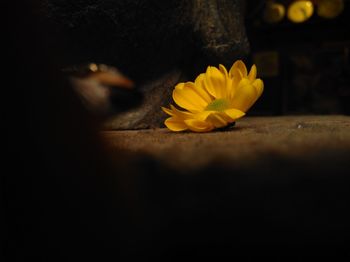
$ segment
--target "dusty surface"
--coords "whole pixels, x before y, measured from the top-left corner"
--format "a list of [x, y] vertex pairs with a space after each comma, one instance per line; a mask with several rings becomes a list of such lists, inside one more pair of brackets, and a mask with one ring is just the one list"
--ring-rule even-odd
[[102, 133], [112, 148], [128, 150], [134, 152], [149, 154], [173, 167], [181, 169], [190, 168], [199, 168], [215, 162], [221, 165], [250, 166], [254, 163], [265, 161], [267, 156], [277, 156], [281, 158], [305, 161], [312, 159], [315, 165], [325, 163], [318, 163], [319, 159], [333, 161], [347, 158], [350, 151], [350, 117], [346, 116], [290, 116], [286, 117], [247, 117], [236, 123], [236, 126], [229, 130], [198, 134], [189, 132], [173, 133], [166, 129], [158, 129], [131, 131], [106, 131]]

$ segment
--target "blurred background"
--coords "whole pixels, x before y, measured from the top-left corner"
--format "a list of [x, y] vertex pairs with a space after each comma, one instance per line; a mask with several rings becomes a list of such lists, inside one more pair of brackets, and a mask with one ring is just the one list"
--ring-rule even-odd
[[257, 115], [319, 114], [350, 114], [350, 78], [349, 59], [350, 37], [349, 31], [350, 17], [350, 0], [316, 0], [312, 1], [270, 0], [248, 1], [246, 21], [247, 32], [251, 47], [250, 60], [257, 64], [260, 76], [264, 79], [266, 88], [263, 96], [254, 107], [251, 113]]

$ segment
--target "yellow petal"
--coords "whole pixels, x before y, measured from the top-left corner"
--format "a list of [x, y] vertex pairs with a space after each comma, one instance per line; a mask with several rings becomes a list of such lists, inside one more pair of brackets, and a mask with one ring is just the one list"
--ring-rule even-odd
[[177, 85], [176, 84], [175, 90], [176, 90], [181, 93], [182, 92], [185, 96], [190, 97], [192, 98], [190, 99], [195, 99], [194, 103], [198, 104], [198, 105], [202, 106], [207, 104], [206, 100], [197, 92], [197, 89], [194, 83], [192, 82], [187, 82], [185, 83], [181, 83]]
[[257, 92], [257, 97], [259, 98], [261, 95], [264, 89], [264, 84], [262, 80], [261, 79], [257, 79], [253, 82], [253, 86], [256, 88]]
[[242, 117], [246, 114], [245, 113], [237, 109], [228, 109], [224, 111], [225, 113], [232, 121], [233, 122]]
[[[195, 118], [202, 121], [207, 121], [211, 122], [213, 121], [217, 123], [216, 127], [217, 126], [221, 126], [224, 124], [225, 126], [228, 122], [232, 122], [232, 119], [225, 114], [224, 112], [210, 111], [205, 111], [195, 115]], [[213, 117], [213, 120], [211, 115], [220, 116], [220, 120], [215, 117]], [[219, 121], [220, 123], [220, 124], [218, 123]]]
[[245, 79], [241, 71], [237, 69], [234, 74], [234, 77], [229, 79], [231, 79], [230, 85], [232, 86], [229, 89], [230, 91], [228, 95], [228, 98], [233, 98], [238, 87], [238, 86], [243, 79]]
[[177, 104], [181, 107], [190, 111], [195, 112], [201, 111], [206, 107], [207, 103], [195, 92], [194, 92], [192, 88], [188, 87], [194, 84], [189, 82], [187, 83], [181, 83], [176, 86], [173, 92], [173, 98], [176, 103]]
[[160, 108], [166, 113], [171, 116], [174, 116], [174, 112], [170, 109], [163, 107]]
[[188, 119], [184, 121], [188, 128], [189, 129], [192, 131], [197, 132], [206, 132], [210, 131], [214, 129], [214, 126], [207, 122], [198, 120], [196, 119]]
[[219, 113], [213, 113], [208, 116], [207, 121], [211, 123], [211, 124], [215, 126], [215, 128], [219, 128], [227, 126], [228, 122], [221, 116], [220, 115]]
[[227, 93], [227, 97], [230, 101], [233, 98], [236, 92], [237, 87], [239, 83], [238, 79], [229, 79], [231, 78], [227, 79], [228, 90]]
[[177, 132], [182, 131], [188, 129], [186, 123], [185, 125], [184, 121], [178, 118], [173, 117], [169, 117], [171, 118], [166, 119], [164, 123], [169, 130]]
[[226, 121], [227, 124], [234, 122], [235, 121], [231, 121], [233, 120], [226, 114], [224, 113], [226, 112], [216, 112], [216, 114], [218, 114], [222, 119]]
[[250, 81], [254, 81], [256, 79], [257, 75], [257, 70], [256, 65], [253, 65], [249, 73], [248, 78]]
[[207, 69], [205, 76], [205, 86], [207, 90], [213, 97], [218, 98], [222, 98], [226, 97], [227, 89], [226, 83], [226, 79], [222, 72], [220, 70], [215, 67], [209, 66]]
[[198, 113], [194, 115], [194, 118], [201, 121], [206, 121], [209, 115], [215, 112], [216, 111], [204, 111], [199, 113]]
[[245, 112], [255, 103], [258, 98], [258, 93], [256, 89], [250, 82], [248, 79], [243, 79], [237, 88], [237, 89], [236, 93], [231, 102], [231, 103], [233, 107], [242, 111]]
[[226, 92], [225, 97], [228, 98], [233, 97], [235, 90], [233, 83], [233, 81], [229, 76], [226, 68], [221, 64], [220, 63], [219, 68], [221, 72], [224, 76], [226, 80]]
[[185, 111], [182, 111], [178, 109], [172, 105], [170, 105], [172, 111], [175, 116], [179, 118], [187, 119], [189, 118], [193, 118], [193, 113]]
[[212, 102], [213, 98], [208, 92], [205, 87], [205, 75], [206, 74], [202, 73], [195, 79], [194, 86], [196, 92], [208, 103]]
[[[241, 75], [244, 77], [247, 77], [248, 71], [247, 73], [247, 69], [243, 61], [239, 60], [232, 65], [232, 66], [229, 72], [229, 77], [233, 78], [235, 77], [239, 77]], [[241, 74], [239, 74], [240, 71]]]
[[219, 66], [219, 69], [223, 75], [227, 78], [228, 77], [228, 73], [226, 67], [225, 69], [225, 65], [224, 67], [221, 63]]
[[185, 111], [183, 111], [179, 110], [172, 105], [170, 105], [170, 107], [171, 109], [163, 107], [161, 107], [163, 111], [171, 116], [173, 116], [179, 118], [185, 119], [189, 118], [193, 118], [193, 114], [189, 112]]

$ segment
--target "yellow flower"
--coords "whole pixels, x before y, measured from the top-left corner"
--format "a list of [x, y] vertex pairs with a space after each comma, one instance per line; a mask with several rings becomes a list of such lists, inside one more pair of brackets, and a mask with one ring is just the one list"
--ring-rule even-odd
[[256, 78], [257, 74], [257, 69], [254, 64], [249, 73], [244, 63], [240, 60], [235, 62], [228, 72], [223, 65], [219, 65], [220, 68], [209, 66], [206, 72], [199, 75], [194, 82], [179, 83], [175, 87], [173, 94], [173, 98], [176, 104], [187, 111], [179, 110], [170, 104], [170, 109], [162, 107], [163, 111], [171, 116], [165, 120], [165, 124], [171, 131], [179, 131], [190, 130], [196, 132], [207, 132], [217, 128], [222, 128], [234, 122], [238, 119], [244, 116], [246, 111], [253, 105], [263, 92], [263, 81]]

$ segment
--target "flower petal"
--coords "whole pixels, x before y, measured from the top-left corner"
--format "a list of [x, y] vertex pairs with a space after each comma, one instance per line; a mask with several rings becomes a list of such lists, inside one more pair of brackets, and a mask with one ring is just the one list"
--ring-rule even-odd
[[185, 125], [184, 121], [178, 118], [174, 117], [169, 117], [171, 118], [166, 119], [164, 123], [169, 130], [177, 132], [182, 131], [188, 129], [186, 123]]
[[244, 77], [241, 71], [237, 69], [235, 73], [234, 72], [235, 76], [232, 78], [230, 78], [231, 82], [230, 83], [231, 86], [229, 90], [230, 90], [228, 94], [228, 98], [232, 99], [234, 96], [240, 83]]
[[242, 111], [245, 112], [255, 103], [258, 98], [258, 93], [256, 87], [253, 86], [248, 79], [243, 79], [240, 83], [238, 87], [235, 95], [231, 101], [233, 107]]
[[194, 92], [192, 87], [193, 83], [189, 82], [185, 83], [181, 83], [176, 86], [173, 92], [173, 98], [176, 103], [177, 104], [181, 107], [190, 111], [196, 112], [201, 111], [205, 108], [207, 104], [205, 100], [199, 96], [196, 92]]
[[208, 116], [207, 121], [211, 123], [211, 124], [215, 126], [215, 128], [220, 128], [225, 126], [229, 123], [223, 118], [225, 117], [220, 116], [220, 113], [213, 113]]
[[256, 65], [253, 65], [249, 73], [248, 78], [250, 81], [254, 81], [256, 79], [257, 75], [257, 69]]
[[201, 121], [206, 121], [209, 115], [215, 112], [216, 111], [204, 111], [199, 113], [198, 113], [194, 115], [194, 118]]
[[[229, 77], [233, 78], [238, 77], [240, 77], [241, 74], [243, 77], [247, 77], [248, 72], [246, 67], [242, 60], [237, 60], [232, 66], [229, 72]], [[240, 75], [239, 73], [240, 71]]]
[[172, 111], [174, 115], [175, 116], [179, 118], [185, 119], [192, 118], [193, 118], [194, 114], [186, 111], [182, 111], [178, 109], [172, 105], [170, 105]]
[[214, 97], [210, 95], [206, 89], [205, 84], [205, 75], [206, 74], [202, 73], [195, 79], [194, 86], [196, 92], [208, 103], [212, 102], [213, 98]]
[[192, 131], [199, 132], [206, 132], [210, 131], [214, 129], [214, 126], [212, 125], [208, 122], [202, 121], [195, 119], [188, 119], [184, 121], [188, 128], [189, 129]]
[[226, 68], [224, 68], [226, 67], [221, 64], [219, 64], [219, 69], [223, 75], [227, 78], [228, 76], [228, 72]]
[[257, 90], [257, 94], [258, 98], [260, 97], [264, 89], [264, 84], [262, 80], [260, 79], [256, 79], [253, 83], [253, 85], [256, 89]]
[[233, 109], [228, 109], [224, 111], [225, 113], [232, 121], [233, 122], [242, 117], [246, 114], [245, 113], [237, 109], [235, 109], [231, 108]]
[[174, 116], [174, 112], [172, 110], [165, 107], [161, 107], [162, 110], [167, 114], [171, 116]]
[[228, 78], [227, 81], [228, 89], [227, 93], [227, 97], [230, 101], [233, 98], [236, 92], [237, 87], [239, 83], [240, 82], [236, 79], [232, 79]]
[[235, 121], [231, 121], [233, 120], [226, 114], [224, 113], [226, 112], [216, 112], [221, 118], [225, 120], [227, 124], [234, 122]]
[[205, 86], [208, 92], [217, 99], [218, 98], [222, 98], [226, 97], [227, 89], [226, 81], [226, 77], [225, 76], [220, 70], [215, 67], [209, 66], [207, 69], [205, 76]]

